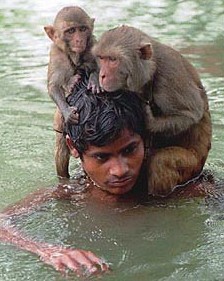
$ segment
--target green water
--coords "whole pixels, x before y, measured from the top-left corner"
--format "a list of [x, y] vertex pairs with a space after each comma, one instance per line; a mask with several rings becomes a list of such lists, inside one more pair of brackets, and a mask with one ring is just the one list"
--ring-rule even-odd
[[[44, 1], [38, 0], [5, 0], [0, 3], [0, 166], [0, 209], [19, 200], [36, 188], [51, 186], [57, 183], [54, 167], [53, 151], [54, 143], [54, 133], [52, 129], [52, 119], [55, 106], [46, 92], [46, 75], [50, 42], [43, 30], [44, 25], [51, 23], [57, 11], [64, 6], [74, 4], [82, 6], [95, 20], [95, 33], [97, 37], [106, 29], [125, 23], [138, 27], [161, 41], [178, 49], [197, 67], [208, 94], [213, 123], [213, 135], [212, 148], [205, 167], [212, 170], [217, 180], [224, 178], [224, 15], [224, 0], [206, 1], [202, 0], [182, 1], [168, 0], [136, 1], [101, 1], [87, 0], [83, 1], [53, 0]], [[26, 233], [38, 240], [88, 249], [105, 258], [112, 264], [112, 272], [102, 277], [92, 277], [91, 280], [142, 281], [154, 281], [193, 280], [218, 281], [224, 280], [224, 199], [220, 198], [208, 201], [195, 199], [175, 202], [170, 202], [160, 205], [151, 202], [143, 206], [97, 206], [66, 202], [55, 202], [44, 206], [39, 210], [17, 222], [18, 226]], [[39, 261], [37, 257], [29, 253], [21, 251], [10, 245], [0, 244], [0, 281], [45, 280], [66, 280], [53, 269]], [[73, 160], [72, 167], [78, 166]], [[73, 276], [70, 280], [79, 280]]]

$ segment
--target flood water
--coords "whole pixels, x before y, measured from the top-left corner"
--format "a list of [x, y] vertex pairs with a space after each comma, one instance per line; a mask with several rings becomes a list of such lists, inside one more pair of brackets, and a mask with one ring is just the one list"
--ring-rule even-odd
[[[53, 151], [54, 143], [54, 133], [52, 129], [52, 119], [55, 106], [48, 96], [46, 88], [46, 75], [50, 42], [43, 30], [43, 26], [51, 23], [57, 11], [64, 6], [72, 4], [82, 6], [95, 20], [95, 33], [98, 38], [104, 30], [125, 23], [139, 28], [163, 42], [178, 49], [196, 66], [207, 90], [213, 123], [213, 133], [212, 148], [205, 167], [212, 171], [217, 182], [224, 180], [224, 4], [223, 0], [204, 1], [200, 0], [183, 1], [177, 0], [151, 0], [147, 1], [121, 0], [102, 1], [98, 0], [69, 1], [65, 0], [5, 0], [0, 3], [0, 167], [0, 210], [17, 201], [38, 188], [52, 186], [57, 183], [54, 167]], [[40, 241], [88, 249], [110, 261], [113, 271], [101, 277], [92, 277], [91, 280], [142, 281], [196, 281], [224, 281], [224, 198], [220, 197], [209, 200], [199, 199], [171, 201], [161, 204], [152, 204], [123, 206], [87, 206], [83, 203], [55, 202], [44, 206], [35, 212], [17, 222], [19, 228], [29, 235]], [[44, 264], [34, 255], [17, 249], [13, 246], [0, 243], [0, 281], [45, 280], [66, 280], [52, 268]], [[74, 276], [69, 280], [80, 280]], [[79, 165], [73, 160], [73, 167]]]

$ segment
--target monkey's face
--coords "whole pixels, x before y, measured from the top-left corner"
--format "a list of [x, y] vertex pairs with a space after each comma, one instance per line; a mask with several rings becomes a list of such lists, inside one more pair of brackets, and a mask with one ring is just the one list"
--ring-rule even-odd
[[77, 54], [83, 53], [86, 49], [90, 32], [88, 27], [84, 25], [79, 26], [77, 25], [73, 25], [68, 27], [63, 31], [63, 40], [65, 43], [68, 49], [72, 52], [79, 53]]
[[99, 56], [98, 58], [98, 62], [100, 69], [99, 78], [100, 86], [105, 90], [108, 92], [112, 92], [117, 90], [126, 88], [127, 80], [127, 74], [123, 71], [123, 67], [121, 67], [122, 63], [121, 63], [120, 59], [115, 56]]
[[105, 32], [101, 37], [98, 42], [92, 49], [92, 54], [99, 59], [100, 75], [99, 79], [102, 88], [110, 92], [121, 89], [126, 89], [137, 92], [141, 92], [143, 87], [150, 79], [155, 70], [154, 64], [152, 58], [153, 50], [149, 39], [146, 34], [143, 33], [137, 29], [127, 26], [121, 26]]

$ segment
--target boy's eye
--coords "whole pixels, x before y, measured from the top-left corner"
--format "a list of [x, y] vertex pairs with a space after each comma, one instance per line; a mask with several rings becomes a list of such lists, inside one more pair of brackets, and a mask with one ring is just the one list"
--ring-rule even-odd
[[97, 161], [102, 162], [106, 162], [109, 158], [110, 157], [106, 154], [97, 154], [95, 155], [94, 156], [94, 157]]
[[131, 145], [127, 147], [123, 150], [123, 154], [126, 155], [132, 154], [136, 149], [137, 146], [135, 145]]

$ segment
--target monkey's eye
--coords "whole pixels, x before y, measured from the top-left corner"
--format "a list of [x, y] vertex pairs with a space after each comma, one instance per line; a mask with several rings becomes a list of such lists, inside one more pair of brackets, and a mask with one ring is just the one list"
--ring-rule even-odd
[[104, 57], [102, 56], [98, 56], [96, 57], [100, 60], [104, 60]]
[[109, 60], [112, 62], [116, 62], [117, 60], [117, 58], [112, 56], [109, 56]]
[[87, 27], [85, 26], [80, 26], [79, 29], [80, 32], [85, 32], [87, 29]]
[[76, 28], [74, 27], [69, 28], [67, 31], [66, 29], [66, 33], [71, 34], [75, 33], [76, 32]]

